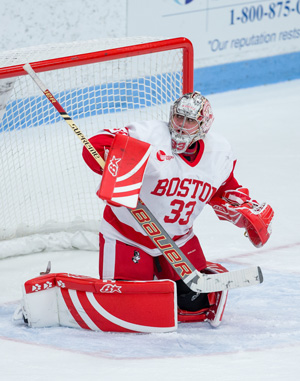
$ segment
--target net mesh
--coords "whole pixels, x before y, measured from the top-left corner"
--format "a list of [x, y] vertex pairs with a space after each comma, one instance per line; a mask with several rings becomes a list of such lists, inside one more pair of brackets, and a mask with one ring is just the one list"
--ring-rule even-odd
[[[82, 144], [28, 75], [19, 77], [0, 79], [0, 167], [1, 175], [0, 194], [0, 241], [31, 234], [79, 230], [98, 231], [104, 203], [94, 195], [100, 178], [90, 170], [81, 158]], [[75, 122], [86, 137], [91, 137], [101, 128], [119, 128], [135, 120], [168, 119], [169, 105], [182, 94], [182, 49], [168, 50], [166, 45], [166, 51], [135, 56], [42, 72], [38, 75], [62, 106]], [[131, 40], [109, 40], [41, 47], [4, 53], [0, 57], [0, 67], [66, 56], [153, 41], [153, 39], [138, 38]]]

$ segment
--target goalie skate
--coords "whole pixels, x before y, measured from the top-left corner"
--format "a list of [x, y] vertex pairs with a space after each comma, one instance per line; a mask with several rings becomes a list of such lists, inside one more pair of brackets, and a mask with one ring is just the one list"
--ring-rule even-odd
[[[228, 290], [223, 291], [215, 292], [207, 294], [208, 297], [209, 307], [204, 308], [197, 311], [186, 311], [178, 308], [178, 322], [208, 322], [213, 327], [218, 327], [221, 323], [223, 316], [226, 304], [228, 294]], [[226, 268], [219, 264], [215, 263], [207, 262], [208, 266], [203, 272], [207, 274], [214, 274], [227, 273], [228, 271]]]

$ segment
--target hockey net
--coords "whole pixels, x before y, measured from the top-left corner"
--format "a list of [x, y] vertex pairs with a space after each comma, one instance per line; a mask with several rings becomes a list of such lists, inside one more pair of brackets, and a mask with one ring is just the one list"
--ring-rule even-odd
[[[41, 46], [0, 53], [0, 153], [1, 157], [0, 208], [0, 258], [18, 254], [24, 254], [36, 251], [76, 247], [94, 250], [98, 243], [97, 235], [104, 205], [94, 194], [100, 178], [84, 164], [81, 155], [82, 145], [40, 90], [22, 68], [25, 63], [29, 62], [45, 84], [87, 137], [93, 136], [101, 127], [114, 128], [122, 127], [134, 120], [168, 119], [170, 104], [183, 93], [193, 90], [193, 52], [191, 43], [185, 38], [168, 39], [134, 38], [124, 38]], [[78, 240], [78, 232], [94, 233], [95, 239]], [[50, 237], [47, 244], [35, 243], [33, 237], [42, 236]], [[62, 232], [64, 236], [53, 239], [54, 235]]]

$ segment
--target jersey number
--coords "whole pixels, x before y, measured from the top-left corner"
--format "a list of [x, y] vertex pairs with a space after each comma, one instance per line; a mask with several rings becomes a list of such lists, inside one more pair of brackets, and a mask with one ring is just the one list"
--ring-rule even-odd
[[171, 216], [165, 216], [164, 221], [164, 222], [169, 223], [174, 223], [178, 221], [179, 225], [184, 225], [188, 224], [189, 220], [190, 217], [193, 212], [194, 208], [196, 204], [196, 201], [191, 201], [186, 204], [185, 204], [183, 200], [173, 200], [170, 205], [176, 207], [171, 210]]

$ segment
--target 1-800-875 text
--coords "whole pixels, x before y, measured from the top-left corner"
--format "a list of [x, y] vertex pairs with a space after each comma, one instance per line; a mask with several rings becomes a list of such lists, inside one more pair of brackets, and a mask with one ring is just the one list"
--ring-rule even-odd
[[286, 18], [294, 14], [300, 15], [300, 0], [295, 1], [291, 0], [287, 0], [283, 1], [271, 2], [267, 4], [262, 4], [246, 6], [238, 9], [230, 9], [230, 25], [236, 25], [239, 23], [245, 24], [249, 22], [261, 21], [265, 19], [273, 20], [282, 17]]

